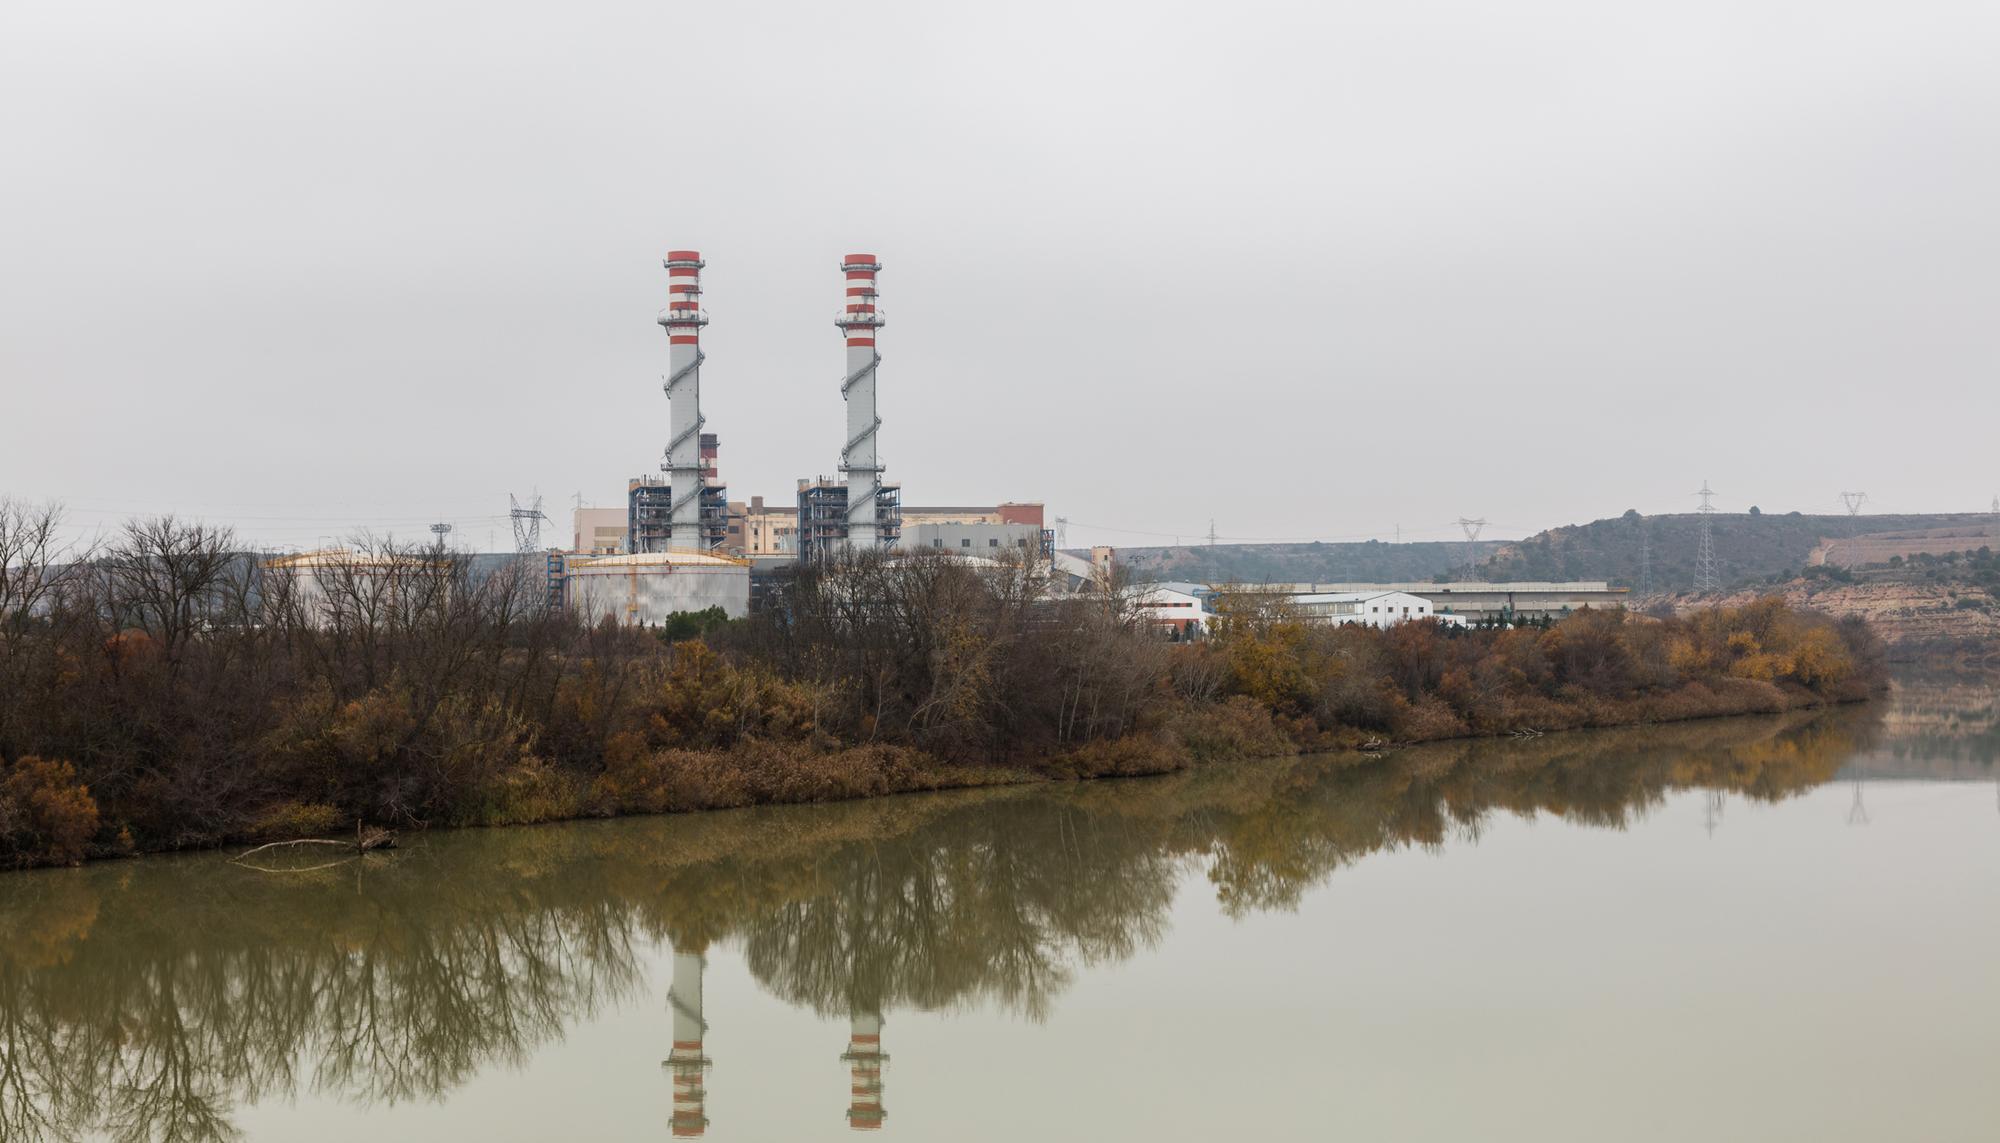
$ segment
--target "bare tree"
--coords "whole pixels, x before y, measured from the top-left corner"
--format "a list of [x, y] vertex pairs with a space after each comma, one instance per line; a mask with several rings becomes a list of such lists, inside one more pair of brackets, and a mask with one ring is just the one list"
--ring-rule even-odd
[[35, 505], [0, 497], [0, 761], [17, 757], [20, 751], [17, 741], [20, 706], [39, 693], [36, 680], [47, 677], [54, 666], [53, 652], [56, 640], [46, 637], [68, 617], [60, 605], [64, 591], [89, 553], [66, 544], [62, 538], [62, 509], [55, 503]]
[[204, 630], [211, 629], [224, 610], [232, 566], [240, 560], [231, 530], [165, 516], [127, 523], [122, 540], [111, 549], [104, 562], [109, 578], [111, 614], [116, 623], [138, 627], [158, 642], [172, 672], [177, 671], [189, 640]]

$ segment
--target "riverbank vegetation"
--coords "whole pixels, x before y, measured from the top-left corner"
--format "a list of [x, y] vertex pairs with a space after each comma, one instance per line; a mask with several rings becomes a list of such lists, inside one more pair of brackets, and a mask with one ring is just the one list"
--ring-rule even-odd
[[1879, 657], [1864, 624], [1836, 624], [1772, 600], [1670, 620], [1584, 611], [1545, 629], [1459, 631], [1424, 622], [1382, 631], [1306, 624], [1274, 597], [1237, 596], [1207, 640], [1168, 644], [1125, 591], [1055, 598], [1034, 566], [977, 567], [944, 554], [852, 558], [801, 571], [757, 615], [681, 640], [546, 608], [540, 559], [479, 577], [452, 552], [369, 542], [303, 578], [266, 572], [224, 530], [167, 519], [133, 523], [106, 548], [71, 559], [58, 550], [55, 513], [5, 505], [0, 522], [0, 864], [19, 865], [379, 826], [478, 825], [828, 799], [1062, 777], [1166, 773], [1207, 761], [1321, 749], [1781, 710], [1863, 697], [1879, 684]]
[[1824, 784], [1880, 735], [1880, 713], [1860, 708], [1634, 730], [1592, 731], [1534, 742], [1494, 739], [1438, 743], [1338, 767], [1313, 759], [1194, 769], [1155, 782], [997, 788], [955, 797], [913, 797], [546, 830], [442, 833], [330, 867], [317, 853], [276, 875], [221, 860], [148, 862], [18, 877], [0, 897], [0, 1091], [0, 1139], [231, 1140], [248, 1104], [303, 1097], [369, 1108], [446, 1099], [485, 1069], [513, 1066], [609, 1009], [642, 1004], [665, 1038], [670, 1007], [644, 991], [662, 937], [679, 953], [735, 946], [760, 991], [840, 1022], [827, 1030], [834, 1055], [849, 1016], [991, 1007], [1035, 1020], [1051, 1014], [1085, 966], [1111, 967], [1162, 939], [1178, 900], [1207, 893], [1232, 917], [1295, 908], [1305, 895], [1379, 853], [1467, 845], [1510, 815], [1615, 831], [1645, 818], [1679, 791], [1714, 790], [1772, 803]]

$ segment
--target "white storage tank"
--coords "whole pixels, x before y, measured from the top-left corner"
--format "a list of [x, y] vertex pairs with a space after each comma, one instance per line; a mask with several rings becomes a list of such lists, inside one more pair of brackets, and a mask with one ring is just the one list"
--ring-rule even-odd
[[567, 564], [564, 598], [568, 607], [589, 622], [596, 623], [608, 615], [624, 624], [650, 626], [664, 624], [675, 612], [697, 612], [718, 606], [731, 618], [746, 617], [749, 605], [750, 561], [703, 552], [669, 551], [577, 560]]

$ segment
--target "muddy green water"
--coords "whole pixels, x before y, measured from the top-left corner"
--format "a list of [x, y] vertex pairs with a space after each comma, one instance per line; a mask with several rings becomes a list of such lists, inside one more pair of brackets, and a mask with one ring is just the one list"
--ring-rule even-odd
[[1156, 779], [408, 838], [400, 851], [308, 870], [322, 854], [254, 871], [205, 854], [0, 877], [0, 1140], [833, 1139], [864, 1130], [916, 1140], [1126, 1139], [1963, 1140], [1999, 1138], [2000, 712], [1988, 684], [1925, 680], [1875, 704], [1823, 714], [1420, 748], [1377, 759], [1300, 759]]

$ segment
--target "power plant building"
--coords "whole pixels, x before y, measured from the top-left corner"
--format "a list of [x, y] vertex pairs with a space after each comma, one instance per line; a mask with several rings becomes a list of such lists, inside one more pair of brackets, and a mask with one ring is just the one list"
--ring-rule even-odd
[[669, 360], [662, 386], [668, 399], [667, 442], [660, 475], [641, 475], [628, 481], [625, 510], [577, 508], [571, 553], [550, 556], [549, 597], [593, 618], [648, 625], [662, 623], [674, 613], [720, 607], [732, 617], [748, 613], [752, 566], [760, 576], [781, 571], [783, 565], [849, 547], [859, 550], [931, 549], [985, 560], [1024, 550], [1050, 556], [1053, 541], [1040, 503], [913, 509], [907, 530], [899, 485], [884, 480], [877, 387], [880, 362], [879, 260], [872, 254], [849, 254], [841, 260], [842, 302], [834, 323], [842, 335], [846, 367], [841, 381], [845, 426], [836, 476], [801, 480], [791, 504], [730, 501], [718, 469], [719, 437], [708, 431], [700, 400], [705, 354], [700, 337], [709, 320], [703, 301], [702, 273], [706, 264], [697, 250], [672, 250], [665, 257], [669, 297], [657, 320], [668, 336]]

